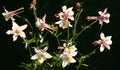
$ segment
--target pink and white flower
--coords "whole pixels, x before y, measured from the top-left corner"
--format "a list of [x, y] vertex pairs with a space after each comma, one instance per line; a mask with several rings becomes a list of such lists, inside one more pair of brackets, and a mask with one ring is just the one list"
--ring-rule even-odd
[[59, 27], [62, 27], [64, 29], [69, 27], [73, 27], [72, 26], [68, 20], [68, 19], [73, 20], [74, 20], [74, 16], [73, 18], [74, 12], [72, 11], [73, 7], [71, 7], [67, 9], [67, 7], [66, 6], [62, 6], [62, 11], [64, 11], [57, 14], [59, 15], [55, 16], [60, 18], [60, 21], [55, 22], [55, 24], [59, 24]]
[[62, 65], [63, 68], [67, 66], [67, 65], [71, 63], [75, 63], [76, 61], [73, 57], [77, 55], [78, 51], [76, 51], [77, 49], [74, 44], [73, 46], [72, 46], [68, 48], [66, 46], [66, 42], [65, 44], [64, 42], [63, 47], [65, 47], [63, 52], [60, 56], [61, 59], [63, 60]]
[[5, 12], [2, 13], [2, 14], [7, 22], [11, 17], [11, 20], [16, 20], [12, 17], [18, 14], [23, 12], [24, 8], [22, 7], [18, 9], [13, 11], [9, 11], [4, 8], [6, 7], [3, 7], [5, 11]]
[[100, 37], [101, 39], [93, 42], [94, 45], [100, 45], [100, 52], [103, 52], [106, 47], [108, 50], [110, 50], [110, 46], [112, 43], [112, 39], [111, 41], [112, 36], [109, 36], [105, 37], [104, 33], [101, 32]]
[[45, 18], [46, 20], [46, 15], [43, 16], [45, 17], [41, 18], [43, 19], [37, 18], [36, 27], [38, 27], [40, 31], [41, 29], [43, 32], [44, 29], [48, 29], [53, 30], [50, 25], [47, 24]]
[[42, 63], [47, 59], [53, 58], [52, 57], [49, 53], [45, 52], [48, 50], [48, 47], [46, 47], [43, 49], [34, 48], [36, 54], [31, 57], [32, 60], [38, 59], [40, 63]]
[[103, 22], [108, 23], [111, 21], [109, 19], [110, 15], [111, 14], [107, 13], [107, 8], [103, 11], [104, 12], [100, 11], [97, 13], [101, 16], [88, 16], [87, 19], [92, 20], [99, 20], [99, 24], [101, 25], [102, 28]]
[[74, 16], [73, 18], [74, 12], [72, 11], [73, 7], [71, 7], [67, 9], [67, 7], [66, 6], [62, 6], [62, 11], [64, 12], [61, 12], [57, 15], [61, 18], [59, 19], [65, 20], [69, 20], [67, 19], [74, 20]]
[[13, 41], [16, 41], [19, 35], [21, 38], [26, 38], [26, 36], [24, 32], [22, 31], [25, 30], [27, 28], [27, 24], [20, 26], [16, 23], [17, 22], [12, 21], [12, 30], [9, 30], [5, 33], [9, 35], [12, 34], [13, 34]]

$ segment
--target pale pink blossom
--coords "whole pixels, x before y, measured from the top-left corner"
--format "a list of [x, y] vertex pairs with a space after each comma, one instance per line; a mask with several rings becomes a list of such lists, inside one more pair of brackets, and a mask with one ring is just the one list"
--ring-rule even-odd
[[[63, 68], [67, 66], [67, 65], [71, 63], [75, 63], [76, 61], [73, 57], [77, 55], [78, 52], [76, 50], [78, 49], [74, 46], [76, 45], [70, 46], [68, 49], [66, 43], [63, 44], [64, 50], [63, 52], [60, 56], [60, 57], [62, 60], [62, 66]], [[69, 46], [69, 45], [68, 44], [68, 46]]]
[[105, 37], [104, 33], [101, 32], [100, 37], [101, 39], [93, 42], [94, 45], [100, 45], [100, 52], [103, 52], [106, 47], [108, 50], [110, 50], [110, 46], [112, 43], [112, 39], [111, 41], [112, 36], [109, 36]]
[[67, 9], [67, 7], [66, 6], [62, 6], [62, 10], [63, 12], [58, 13], [56, 17], [59, 17], [60, 19], [60, 21], [55, 22], [55, 24], [59, 24], [59, 28], [60, 27], [64, 29], [69, 27], [73, 27], [72, 26], [69, 21], [68, 19], [73, 20], [74, 20], [74, 16], [73, 18], [74, 12], [72, 11], [73, 7], [71, 7]]
[[43, 49], [34, 48], [36, 54], [31, 57], [32, 60], [38, 59], [40, 63], [42, 63], [47, 59], [53, 58], [52, 57], [49, 53], [45, 52], [48, 50], [48, 47], [46, 47]]
[[101, 25], [102, 28], [103, 22], [108, 23], [111, 21], [109, 19], [110, 15], [111, 14], [107, 13], [107, 8], [103, 11], [104, 12], [100, 11], [97, 13], [101, 16], [88, 16], [87, 19], [92, 20], [99, 20], [99, 24]]
[[13, 11], [9, 11], [4, 8], [6, 7], [3, 7], [5, 11], [5, 12], [2, 13], [2, 14], [7, 22], [11, 17], [11, 20], [16, 20], [12, 17], [18, 14], [23, 12], [24, 8], [22, 7], [18, 9]]
[[5, 33], [9, 35], [12, 34], [13, 34], [13, 41], [16, 41], [19, 35], [21, 38], [26, 38], [26, 36], [24, 32], [22, 31], [25, 30], [27, 28], [27, 24], [20, 26], [16, 23], [17, 22], [12, 21], [12, 30], [9, 30]]
[[65, 20], [69, 20], [67, 19], [74, 20], [74, 16], [73, 18], [74, 12], [72, 11], [73, 7], [71, 7], [67, 9], [67, 7], [66, 6], [62, 6], [62, 11], [64, 12], [61, 12], [57, 15], [61, 18], [59, 19]]
[[60, 57], [63, 61], [62, 62], [62, 66], [63, 68], [67, 66], [67, 65], [71, 63], [75, 63], [76, 61], [71, 54], [61, 54]]
[[53, 30], [50, 25], [49, 26], [46, 22], [46, 15], [43, 16], [45, 17], [41, 18], [43, 19], [37, 18], [36, 27], [38, 27], [40, 31], [41, 29], [43, 32], [44, 29], [48, 29]]

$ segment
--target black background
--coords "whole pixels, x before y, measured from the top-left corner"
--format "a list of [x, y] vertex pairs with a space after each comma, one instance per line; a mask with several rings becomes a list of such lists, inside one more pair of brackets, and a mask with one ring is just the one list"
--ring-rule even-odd
[[[109, 24], [104, 24], [102, 31], [106, 34], [108, 35], [112, 35], [112, 39], [113, 43], [111, 46], [111, 50], [110, 51], [106, 50], [102, 53], [98, 53], [92, 56], [85, 62], [89, 64], [89, 67], [85, 68], [84, 67], [80, 70], [119, 70], [120, 66], [120, 36], [120, 31], [119, 27], [120, 23], [120, 12], [119, 1], [115, 0], [38, 0], [38, 8], [39, 12], [38, 16], [40, 17], [44, 17], [42, 16], [47, 13], [47, 22], [51, 22], [52, 19], [52, 22], [56, 21], [54, 15], [54, 14], [59, 12], [60, 10], [61, 12], [61, 6], [66, 5], [70, 7], [70, 6], [74, 6], [75, 8], [75, 3], [79, 1], [84, 3], [83, 4], [84, 11], [83, 14], [85, 16], [82, 16], [83, 18], [87, 16], [88, 15], [96, 15], [99, 10], [103, 10], [108, 7], [108, 11], [111, 15]], [[29, 60], [29, 54], [27, 50], [25, 50], [24, 45], [20, 45], [22, 41], [19, 37], [19, 40], [15, 42], [12, 41], [12, 36], [6, 35], [6, 33], [5, 32], [10, 29], [11, 29], [11, 21], [6, 22], [3, 17], [1, 13], [0, 16], [0, 70], [15, 70], [20, 69], [19, 66], [22, 62], [25, 62]], [[29, 6], [31, 2], [31, 0], [0, 0], [0, 13], [4, 12], [3, 7], [4, 5], [7, 10], [14, 10], [18, 8], [23, 6], [25, 8], [25, 12], [22, 14], [19, 15], [26, 17], [32, 22], [34, 22], [32, 19], [34, 18], [29, 16], [33, 16], [32, 12], [28, 11], [29, 10]], [[97, 32], [98, 27], [92, 26], [95, 28], [93, 28], [82, 35], [81, 34], [80, 41], [80, 50], [82, 53], [86, 53], [91, 51], [90, 47], [86, 47], [82, 48], [82, 46], [89, 46], [89, 41], [93, 41], [93, 39], [97, 39], [99, 38], [98, 34], [100, 31]], [[25, 23], [18, 22], [20, 26], [21, 25]], [[75, 69], [71, 69], [69, 70], [73, 70]], [[83, 23], [85, 23], [84, 20]], [[94, 33], [98, 32], [97, 33], [97, 34]], [[85, 49], [88, 48], [90, 49]]]

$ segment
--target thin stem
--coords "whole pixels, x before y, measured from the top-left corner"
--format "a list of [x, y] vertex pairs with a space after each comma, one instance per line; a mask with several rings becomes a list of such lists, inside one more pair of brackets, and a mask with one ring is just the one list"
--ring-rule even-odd
[[33, 31], [33, 28], [31, 24], [26, 17], [25, 20], [28, 24]]
[[75, 18], [75, 22], [74, 26], [73, 37], [75, 35], [76, 31], [77, 24], [80, 16], [83, 10], [82, 8], [76, 15]]
[[69, 34], [70, 36], [69, 32], [69, 28], [68, 26], [67, 36], [68, 42], [69, 40]]
[[56, 37], [59, 47], [60, 45], [60, 43], [58, 37]]
[[76, 70], [80, 70], [79, 69], [81, 65], [80, 61], [79, 63]]
[[75, 37], [74, 39], [74, 37], [72, 38], [74, 42], [74, 40], [76, 40], [79, 35], [88, 28], [97, 22], [97, 20], [93, 22], [82, 29]]

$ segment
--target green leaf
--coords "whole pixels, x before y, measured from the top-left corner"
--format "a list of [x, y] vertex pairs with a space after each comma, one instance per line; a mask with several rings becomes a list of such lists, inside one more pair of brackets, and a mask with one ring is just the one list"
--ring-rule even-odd
[[88, 67], [88, 65], [86, 64], [82, 64], [82, 66]]

